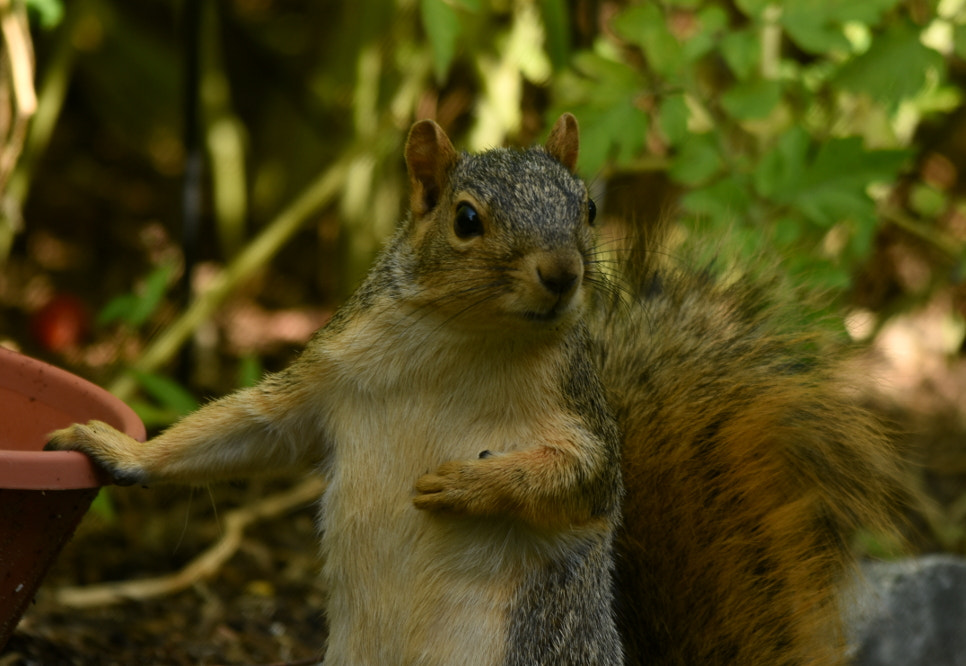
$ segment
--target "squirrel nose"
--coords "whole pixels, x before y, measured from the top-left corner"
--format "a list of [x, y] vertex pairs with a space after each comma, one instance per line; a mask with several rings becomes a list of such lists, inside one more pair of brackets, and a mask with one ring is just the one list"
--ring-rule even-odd
[[537, 264], [536, 272], [540, 282], [547, 291], [556, 296], [564, 296], [573, 291], [582, 273], [582, 265], [578, 257], [570, 256], [549, 255]]

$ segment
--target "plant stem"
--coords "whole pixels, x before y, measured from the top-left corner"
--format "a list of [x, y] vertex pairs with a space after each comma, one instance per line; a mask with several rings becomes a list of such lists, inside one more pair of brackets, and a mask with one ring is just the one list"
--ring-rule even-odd
[[941, 252], [952, 260], [959, 260], [963, 255], [963, 244], [959, 243], [951, 236], [941, 231], [927, 226], [916, 221], [896, 207], [890, 207], [881, 211], [882, 218]]
[[54, 48], [37, 91], [36, 108], [24, 141], [23, 151], [3, 193], [3, 215], [6, 219], [0, 220], [0, 238], [9, 232], [9, 237], [0, 239], [0, 264], [6, 257], [10, 247], [5, 241], [11, 242], [20, 225], [20, 212], [27, 198], [36, 165], [46, 149], [61, 111], [73, 70], [76, 51], [72, 41], [79, 24], [92, 10], [90, 0], [78, 0], [65, 8], [65, 19], [57, 34]]
[[[285, 209], [222, 270], [212, 280], [209, 288], [198, 295], [188, 309], [146, 348], [132, 368], [142, 372], [152, 372], [172, 358], [202, 322], [213, 314], [230, 293], [242, 282], [270, 260], [312, 214], [331, 203], [341, 191], [345, 181], [348, 163], [355, 157], [356, 150], [349, 150], [316, 180]], [[138, 384], [133, 376], [125, 370], [109, 387], [110, 391], [123, 400], [129, 400]]]

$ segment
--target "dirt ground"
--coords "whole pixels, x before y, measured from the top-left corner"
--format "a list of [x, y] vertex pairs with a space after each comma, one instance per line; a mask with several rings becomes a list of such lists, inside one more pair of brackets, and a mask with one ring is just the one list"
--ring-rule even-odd
[[256, 504], [298, 482], [276, 480], [269, 484], [258, 483], [218, 486], [207, 489], [161, 488], [111, 488], [117, 516], [109, 521], [95, 512], [88, 513], [75, 536], [62, 553], [8, 645], [0, 654], [0, 666], [226, 665], [316, 664], [324, 645], [326, 630], [321, 613], [324, 591], [319, 584], [314, 508], [306, 503], [270, 520], [256, 521], [245, 532], [237, 550], [214, 575], [181, 591], [152, 599], [73, 609], [58, 602], [57, 591], [65, 587], [163, 576], [179, 569], [219, 539], [225, 531], [224, 518], [233, 508]]

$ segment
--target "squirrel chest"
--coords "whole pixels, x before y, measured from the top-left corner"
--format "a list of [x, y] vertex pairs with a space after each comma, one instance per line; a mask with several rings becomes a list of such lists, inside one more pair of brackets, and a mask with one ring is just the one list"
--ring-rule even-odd
[[504, 517], [471, 517], [438, 515], [413, 510], [413, 481], [449, 460], [479, 458], [483, 451], [496, 457], [557, 436], [554, 422], [567, 419], [559, 408], [559, 371], [552, 355], [545, 359], [538, 349], [522, 349], [515, 355], [505, 341], [498, 341], [499, 350], [455, 338], [439, 344], [446, 336], [435, 330], [431, 347], [424, 340], [439, 323], [418, 321], [379, 327], [350, 326], [326, 346], [338, 379], [327, 389], [333, 397], [326, 429], [332, 439], [333, 457], [328, 473], [329, 485], [321, 507], [323, 570], [331, 591], [328, 614], [331, 623], [327, 663], [391, 663], [405, 655], [401, 663], [498, 664], [504, 661], [514, 597], [521, 590], [525, 568], [551, 557], [560, 540]]

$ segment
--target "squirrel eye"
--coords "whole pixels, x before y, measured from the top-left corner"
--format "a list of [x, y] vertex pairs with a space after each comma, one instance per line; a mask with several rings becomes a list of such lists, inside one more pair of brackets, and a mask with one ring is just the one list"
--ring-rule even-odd
[[476, 210], [469, 203], [460, 203], [457, 208], [453, 227], [456, 235], [461, 239], [466, 239], [483, 235], [484, 231], [481, 219]]
[[592, 199], [588, 199], [588, 223], [593, 226], [596, 216], [597, 212], [597, 208], [595, 203]]

